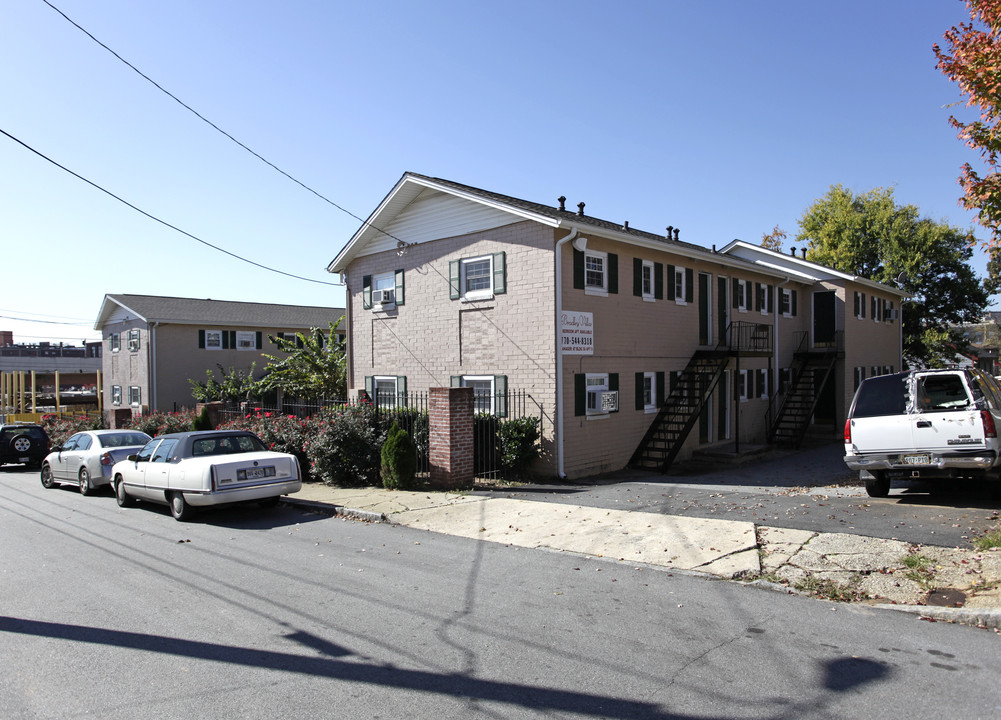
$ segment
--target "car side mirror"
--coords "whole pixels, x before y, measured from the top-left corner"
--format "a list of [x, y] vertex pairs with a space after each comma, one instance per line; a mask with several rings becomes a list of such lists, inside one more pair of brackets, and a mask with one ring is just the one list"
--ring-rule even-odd
[[62, 446], [60, 445], [55, 445], [50, 448], [51, 453], [52, 452], [61, 452], [62, 450]]
[[127, 456], [127, 460], [129, 461], [133, 461], [133, 462], [137, 461], [137, 455], [135, 454], [131, 454]]

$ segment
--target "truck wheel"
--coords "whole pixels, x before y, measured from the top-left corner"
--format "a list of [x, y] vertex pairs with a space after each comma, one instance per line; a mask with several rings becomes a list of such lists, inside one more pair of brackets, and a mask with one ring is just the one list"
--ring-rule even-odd
[[870, 497], [879, 497], [877, 498], [887, 497], [890, 489], [891, 481], [881, 472], [872, 472], [870, 478], [865, 479], [865, 485], [867, 493]]
[[169, 499], [171, 514], [177, 521], [186, 521], [190, 519], [194, 511], [184, 498], [183, 494], [179, 492], [174, 492]]

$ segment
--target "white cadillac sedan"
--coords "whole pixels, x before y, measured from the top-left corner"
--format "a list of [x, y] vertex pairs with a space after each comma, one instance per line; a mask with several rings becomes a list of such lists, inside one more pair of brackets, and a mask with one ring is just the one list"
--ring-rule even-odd
[[99, 486], [111, 484], [113, 465], [135, 452], [151, 439], [146, 433], [121, 428], [120, 430], [97, 430], [80, 432], [73, 435], [60, 445], [51, 448], [49, 454], [44, 458], [41, 469], [41, 482], [44, 487], [51, 488], [58, 484], [69, 484], [78, 486], [82, 494], [89, 495]]
[[112, 470], [112, 481], [118, 504], [125, 507], [142, 500], [168, 505], [174, 518], [187, 521], [197, 507], [252, 501], [275, 505], [282, 495], [297, 492], [301, 487], [301, 469], [295, 455], [269, 451], [258, 437], [249, 431], [216, 431], [197, 431], [167, 434], [152, 439], [137, 453], [115, 464]]

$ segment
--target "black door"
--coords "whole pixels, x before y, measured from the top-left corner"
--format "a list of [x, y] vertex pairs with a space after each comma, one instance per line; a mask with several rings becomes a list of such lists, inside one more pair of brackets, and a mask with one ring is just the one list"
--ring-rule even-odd
[[824, 291], [813, 293], [814, 319], [814, 347], [828, 347], [834, 345], [836, 332], [835, 291]]

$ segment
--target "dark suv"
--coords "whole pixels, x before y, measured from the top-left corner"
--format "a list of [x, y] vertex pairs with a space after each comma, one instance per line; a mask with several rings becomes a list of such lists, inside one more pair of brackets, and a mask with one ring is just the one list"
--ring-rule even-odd
[[27, 423], [0, 424], [0, 465], [9, 464], [24, 464], [34, 468], [39, 468], [49, 451], [50, 441], [45, 429], [39, 425]]

